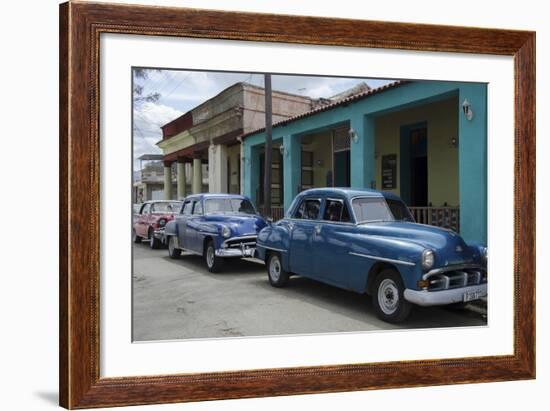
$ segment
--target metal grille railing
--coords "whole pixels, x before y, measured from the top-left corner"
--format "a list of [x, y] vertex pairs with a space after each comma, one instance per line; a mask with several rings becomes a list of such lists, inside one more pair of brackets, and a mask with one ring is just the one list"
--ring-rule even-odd
[[410, 211], [417, 223], [432, 225], [451, 229], [459, 233], [460, 225], [460, 207], [409, 207]]
[[[273, 221], [281, 220], [284, 216], [284, 208], [282, 207], [272, 207], [272, 216]], [[258, 211], [259, 211], [262, 216], [266, 216], [265, 208], [260, 206]]]

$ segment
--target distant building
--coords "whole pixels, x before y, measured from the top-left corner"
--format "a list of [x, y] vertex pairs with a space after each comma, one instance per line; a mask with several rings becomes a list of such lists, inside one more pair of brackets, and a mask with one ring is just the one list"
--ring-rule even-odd
[[[135, 171], [133, 175], [133, 203], [141, 203], [145, 201], [152, 200], [163, 199], [164, 195], [164, 177], [165, 169], [162, 161], [163, 157], [162, 154], [144, 154], [138, 158], [140, 163], [139, 170]], [[173, 184], [175, 184], [175, 172], [171, 171]]]

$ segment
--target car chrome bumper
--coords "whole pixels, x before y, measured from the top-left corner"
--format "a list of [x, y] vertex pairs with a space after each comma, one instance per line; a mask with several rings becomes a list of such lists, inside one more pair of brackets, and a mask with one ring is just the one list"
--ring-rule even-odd
[[215, 250], [215, 255], [218, 257], [255, 257], [256, 253], [256, 248], [223, 248]]
[[165, 229], [163, 228], [159, 228], [154, 231], [153, 234], [155, 238], [161, 240], [163, 243], [165, 240]]
[[419, 290], [405, 289], [404, 294], [404, 298], [411, 303], [422, 306], [426, 306], [443, 305], [470, 301], [479, 299], [483, 297], [487, 296], [487, 283], [471, 286], [437, 291]]

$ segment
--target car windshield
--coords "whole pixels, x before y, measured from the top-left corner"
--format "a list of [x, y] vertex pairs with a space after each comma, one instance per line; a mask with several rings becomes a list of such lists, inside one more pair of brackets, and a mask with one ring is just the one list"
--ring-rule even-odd
[[394, 221], [394, 218], [384, 198], [357, 198], [352, 201], [352, 206], [355, 214], [356, 220], [359, 224], [371, 222], [390, 221]]
[[407, 206], [403, 202], [398, 200], [388, 199], [387, 203], [393, 216], [395, 220], [401, 221], [405, 221], [414, 222], [414, 219], [411, 214]]
[[158, 203], [154, 203], [153, 210], [154, 213], [178, 213], [181, 207], [181, 202], [160, 202]]
[[211, 199], [207, 199], [205, 202], [205, 214], [218, 213], [234, 213], [255, 214], [256, 210], [249, 200], [245, 199], [235, 198], [215, 198]]

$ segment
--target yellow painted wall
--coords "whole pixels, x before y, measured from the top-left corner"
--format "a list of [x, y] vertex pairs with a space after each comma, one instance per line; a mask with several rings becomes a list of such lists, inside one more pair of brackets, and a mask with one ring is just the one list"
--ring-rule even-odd
[[459, 206], [458, 175], [458, 149], [452, 146], [451, 139], [458, 136], [458, 102], [456, 98], [451, 99], [409, 109], [394, 113], [387, 114], [376, 119], [375, 128], [375, 150], [377, 154], [376, 163], [376, 187], [381, 190], [381, 160], [383, 155], [390, 154], [397, 154], [397, 188], [391, 191], [400, 196], [400, 127], [425, 121], [427, 122], [428, 187], [428, 200], [434, 206], [442, 206], [446, 201], [449, 206]]
[[330, 131], [325, 131], [327, 132], [318, 133], [305, 136], [302, 139], [302, 149], [305, 151], [314, 151], [313, 157], [314, 165], [313, 169], [314, 187], [325, 187], [327, 179], [326, 180], [327, 172], [332, 171], [332, 135]]
[[241, 144], [235, 144], [227, 147], [227, 160], [230, 164], [231, 175], [227, 176], [230, 184], [232, 194], [239, 194], [240, 191], [239, 186], [239, 176], [238, 172], [239, 168]]

